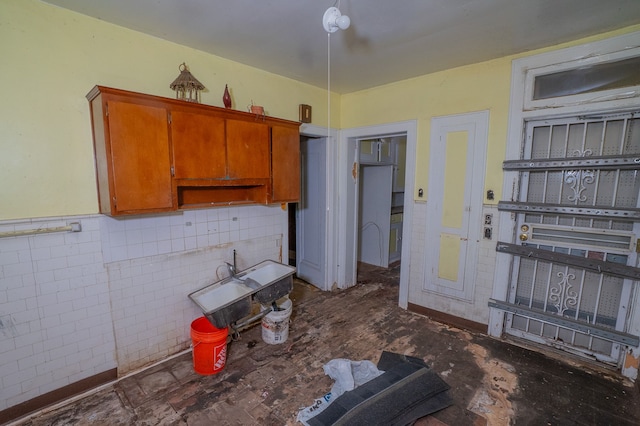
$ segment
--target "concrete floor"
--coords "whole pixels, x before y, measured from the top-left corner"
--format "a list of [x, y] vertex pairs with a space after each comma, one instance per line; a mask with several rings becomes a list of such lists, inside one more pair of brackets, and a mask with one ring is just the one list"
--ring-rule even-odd
[[453, 328], [397, 307], [399, 266], [388, 270], [362, 267], [358, 285], [345, 291], [324, 293], [298, 280], [291, 295], [293, 307], [288, 341], [280, 345], [267, 345], [261, 339], [261, 327], [256, 326], [241, 333], [240, 339], [229, 344], [225, 369], [216, 375], [202, 376], [193, 372], [191, 354], [185, 353], [106, 387], [96, 393], [17, 423], [34, 425], [295, 425], [298, 411], [329, 391], [333, 382], [323, 371], [322, 366], [331, 359], [340, 358], [377, 362], [383, 350], [410, 355], [424, 359], [451, 387], [449, 393], [455, 402], [452, 406], [417, 421], [415, 425], [640, 425], [640, 399], [637, 387], [624, 382], [603, 370], [589, 369], [481, 335]]

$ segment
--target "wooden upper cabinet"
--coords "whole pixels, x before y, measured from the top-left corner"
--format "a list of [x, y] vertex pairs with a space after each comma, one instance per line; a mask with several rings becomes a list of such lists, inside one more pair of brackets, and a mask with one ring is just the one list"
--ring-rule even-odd
[[171, 114], [171, 134], [173, 153], [174, 175], [175, 179], [220, 179], [226, 177], [226, 159], [225, 122], [224, 118], [209, 114], [173, 110]]
[[272, 187], [271, 202], [295, 202], [299, 201], [300, 195], [300, 146], [299, 131], [297, 127], [276, 125], [273, 125], [271, 129], [271, 163]]
[[261, 121], [244, 121], [231, 119], [227, 119], [226, 124], [226, 132], [228, 177], [231, 179], [268, 179], [270, 171], [269, 168], [269, 129], [268, 125]]
[[298, 129], [299, 123], [237, 111], [104, 87], [97, 86], [86, 96], [90, 103], [94, 141], [95, 160], [100, 212], [114, 216], [130, 214], [152, 213], [220, 205], [293, 202], [298, 200], [300, 188], [299, 138]]
[[[152, 209], [168, 209], [172, 207], [170, 161], [168, 140], [167, 114], [165, 109], [161, 108], [116, 101], [107, 102], [113, 177], [115, 209], [119, 211], [142, 211]], [[132, 140], [138, 141], [138, 143], [128, 143]]]
[[100, 212], [114, 215], [167, 211], [173, 209], [171, 172], [167, 111], [164, 107], [134, 102], [123, 96], [113, 93], [102, 93], [91, 98], [96, 168], [99, 196]]

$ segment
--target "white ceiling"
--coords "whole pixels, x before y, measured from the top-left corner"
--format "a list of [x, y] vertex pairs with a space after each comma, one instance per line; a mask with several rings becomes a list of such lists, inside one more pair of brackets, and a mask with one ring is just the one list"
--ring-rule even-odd
[[109, 22], [320, 87], [327, 88], [327, 64], [328, 36], [322, 26], [322, 16], [327, 8], [335, 5], [352, 19], [350, 29], [330, 34], [331, 89], [342, 94], [454, 67], [556, 44], [630, 25], [640, 23], [640, 0], [53, 0], [44, 1]]

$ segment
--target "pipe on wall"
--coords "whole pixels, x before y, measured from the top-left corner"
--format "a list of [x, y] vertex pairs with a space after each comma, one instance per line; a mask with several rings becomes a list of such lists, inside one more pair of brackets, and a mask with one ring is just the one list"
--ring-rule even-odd
[[48, 233], [67, 232], [82, 232], [81, 222], [72, 222], [66, 226], [52, 227], [42, 228], [0, 232], [0, 238], [23, 236], [35, 235]]

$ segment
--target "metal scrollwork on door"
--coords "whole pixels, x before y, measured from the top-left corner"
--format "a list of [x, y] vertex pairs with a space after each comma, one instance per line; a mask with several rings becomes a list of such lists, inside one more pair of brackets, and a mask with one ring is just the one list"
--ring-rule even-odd
[[573, 286], [568, 282], [575, 279], [575, 274], [563, 272], [558, 272], [557, 274], [562, 280], [549, 289], [549, 300], [556, 308], [559, 316], [564, 316], [564, 312], [571, 307], [575, 308], [577, 304], [578, 293], [572, 289]]
[[[587, 201], [587, 196], [583, 194], [589, 184], [593, 184], [595, 180], [595, 170], [566, 170], [564, 180], [566, 184], [568, 184], [573, 192], [573, 195], [568, 195], [568, 200], [576, 203]], [[579, 157], [585, 157], [590, 156], [593, 152], [589, 149], [584, 150], [574, 150], [574, 156]]]

